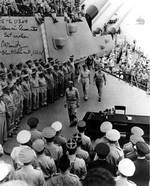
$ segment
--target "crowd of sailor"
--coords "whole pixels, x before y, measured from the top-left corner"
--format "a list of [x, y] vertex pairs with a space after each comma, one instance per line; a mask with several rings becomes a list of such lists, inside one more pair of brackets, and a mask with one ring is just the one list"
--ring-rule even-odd
[[99, 185], [104, 186], [120, 186], [124, 185], [139, 186], [148, 186], [149, 182], [149, 156], [150, 150], [148, 145], [144, 139], [144, 131], [140, 128], [136, 126], [132, 127], [130, 133], [130, 137], [122, 147], [120, 145], [121, 134], [118, 130], [114, 129], [112, 123], [105, 121], [100, 126], [100, 131], [101, 135], [95, 141], [91, 141], [90, 137], [85, 134], [86, 124], [83, 120], [78, 121], [76, 129], [71, 138], [68, 139], [64, 136], [62, 136], [61, 132], [63, 128], [63, 124], [59, 121], [54, 121], [51, 125], [46, 127], [41, 131], [37, 129], [39, 121], [37, 117], [31, 117], [27, 120], [27, 124], [30, 130], [22, 130], [17, 134], [16, 138], [18, 145], [13, 147], [12, 151], [10, 153], [11, 162], [4, 161], [5, 154], [2, 145], [0, 149], [0, 185], [5, 186], [9, 185], [14, 186], [17, 184], [17, 186], [25, 185], [26, 186], [60, 186], [64, 185], [75, 186], [95, 186]]

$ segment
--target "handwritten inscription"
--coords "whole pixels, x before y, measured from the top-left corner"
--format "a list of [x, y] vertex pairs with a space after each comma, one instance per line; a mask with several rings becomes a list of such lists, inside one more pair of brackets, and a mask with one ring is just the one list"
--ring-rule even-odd
[[14, 27], [10, 25], [8, 26], [4, 25], [0, 25], [0, 30], [2, 30], [7, 31], [5, 30], [15, 31], [19, 30], [20, 31], [37, 31], [38, 29], [38, 27], [36, 26], [32, 26], [28, 28], [23, 25], [19, 24], [21, 25], [16, 25], [18, 26]]
[[20, 41], [16, 41], [13, 43], [7, 42], [4, 40], [2, 40], [0, 44], [0, 48], [2, 48], [2, 50], [0, 50], [0, 54], [3, 55], [19, 54], [27, 54], [25, 55], [29, 54], [28, 55], [30, 54], [31, 56], [36, 54], [37, 55], [43, 55], [44, 51], [45, 50], [39, 51], [41, 50], [34, 49], [30, 50], [28, 45], [24, 45], [19, 42]]
[[4, 37], [7, 38], [12, 38], [10, 37], [21, 39], [29, 38], [30, 37], [26, 34], [22, 33], [17, 34], [12, 32], [4, 32]]
[[6, 55], [6, 56], [14, 54], [23, 54], [32, 56], [36, 54], [37, 55], [41, 55], [41, 57], [44, 53], [44, 51], [34, 50], [27, 49], [27, 48], [20, 47], [16, 49], [6, 50], [8, 49], [0, 50], [0, 54], [2, 55]]
[[40, 56], [40, 57], [44, 55], [44, 52], [41, 37], [40, 31], [38, 26], [34, 18], [28, 17], [0, 17], [0, 57], [5, 56], [7, 57], [10, 56], [9, 58], [11, 61], [11, 55], [15, 56], [16, 55], [17, 60], [19, 55], [20, 55], [20, 59], [23, 60], [22, 58], [26, 58], [25, 56], [31, 57], [36, 55]]
[[0, 24], [28, 24], [29, 20], [28, 22], [28, 19], [20, 17], [20, 18], [17, 17], [13, 19], [10, 17], [6, 18], [8, 17], [5, 17], [0, 19]]

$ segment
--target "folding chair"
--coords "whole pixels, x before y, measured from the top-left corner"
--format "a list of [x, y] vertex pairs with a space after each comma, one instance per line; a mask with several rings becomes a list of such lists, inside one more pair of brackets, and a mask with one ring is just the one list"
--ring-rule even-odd
[[[126, 115], [126, 106], [115, 105], [114, 107], [115, 111], [115, 115], [117, 112], [117, 111], [122, 111], [124, 115], [125, 113]], [[120, 112], [118, 113], [121, 114]]]

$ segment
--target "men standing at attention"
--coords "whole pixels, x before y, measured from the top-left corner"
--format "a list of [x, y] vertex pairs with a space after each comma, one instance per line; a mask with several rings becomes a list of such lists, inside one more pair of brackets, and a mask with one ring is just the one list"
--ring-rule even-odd
[[11, 137], [12, 137], [13, 133], [14, 125], [14, 112], [15, 108], [12, 96], [10, 94], [10, 90], [7, 84], [2, 87], [3, 93], [3, 101], [6, 107], [6, 116], [7, 124], [8, 136]]
[[35, 71], [33, 72], [32, 73], [32, 77], [30, 79], [31, 88], [32, 96], [32, 103], [33, 101], [32, 106], [33, 108], [31, 109], [36, 110], [39, 108], [39, 79], [36, 73], [36, 71]]
[[82, 69], [78, 78], [78, 82], [79, 82], [81, 78], [82, 88], [83, 88], [84, 100], [87, 101], [88, 99], [88, 92], [90, 81], [90, 71], [88, 70], [86, 65], [84, 64], [82, 67], [84, 68]]
[[30, 85], [29, 78], [28, 74], [24, 74], [26, 75], [22, 75], [23, 80], [22, 83], [22, 87], [24, 94], [24, 107], [23, 105], [24, 109], [24, 113], [29, 114], [31, 113], [32, 104], [32, 100], [31, 87]]
[[67, 106], [70, 122], [70, 127], [75, 125], [77, 121], [77, 115], [76, 117], [77, 111], [78, 106], [79, 108], [79, 102], [80, 98], [79, 97], [79, 92], [77, 88], [73, 87], [73, 82], [71, 81], [68, 82], [69, 86], [66, 90], [65, 97], [66, 95], [66, 102], [64, 106], [65, 106], [65, 109]]
[[6, 108], [5, 104], [3, 100], [3, 93], [1, 89], [0, 91], [0, 124], [1, 122], [0, 129], [0, 144], [4, 145], [3, 144], [6, 140], [7, 142], [7, 129], [6, 114]]
[[104, 83], [106, 86], [106, 78], [104, 73], [102, 71], [100, 66], [99, 69], [95, 72], [94, 79], [98, 92], [98, 98], [99, 96], [98, 101], [101, 102], [102, 91], [103, 85]]

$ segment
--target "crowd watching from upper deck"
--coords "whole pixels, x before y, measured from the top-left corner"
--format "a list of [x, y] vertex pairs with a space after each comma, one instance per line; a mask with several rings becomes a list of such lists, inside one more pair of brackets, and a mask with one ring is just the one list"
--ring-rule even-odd
[[0, 15], [3, 16], [35, 16], [36, 18], [41, 16], [41, 18], [45, 17], [46, 16], [50, 16], [53, 20], [54, 23], [56, 23], [59, 21], [56, 18], [56, 16], [64, 16], [64, 20], [68, 22], [73, 22], [82, 21], [82, 16], [84, 16], [83, 9], [84, 11], [84, 7], [80, 8], [80, 3], [79, 1], [75, 1], [61, 0], [63, 1], [56, 0], [58, 1], [50, 0], [11, 0], [6, 1], [2, 0], [0, 2]]
[[150, 61], [147, 56], [145, 56], [141, 49], [142, 48], [136, 48], [136, 41], [133, 41], [133, 43], [130, 43], [126, 41], [124, 41], [124, 42], [120, 44], [116, 44], [115, 48], [113, 49], [109, 55], [104, 55], [104, 56], [100, 58], [98, 57], [99, 62], [102, 63], [103, 67], [106, 71], [111, 73], [116, 76], [126, 81], [132, 85], [134, 85], [145, 90], [146, 90], [149, 79]]

